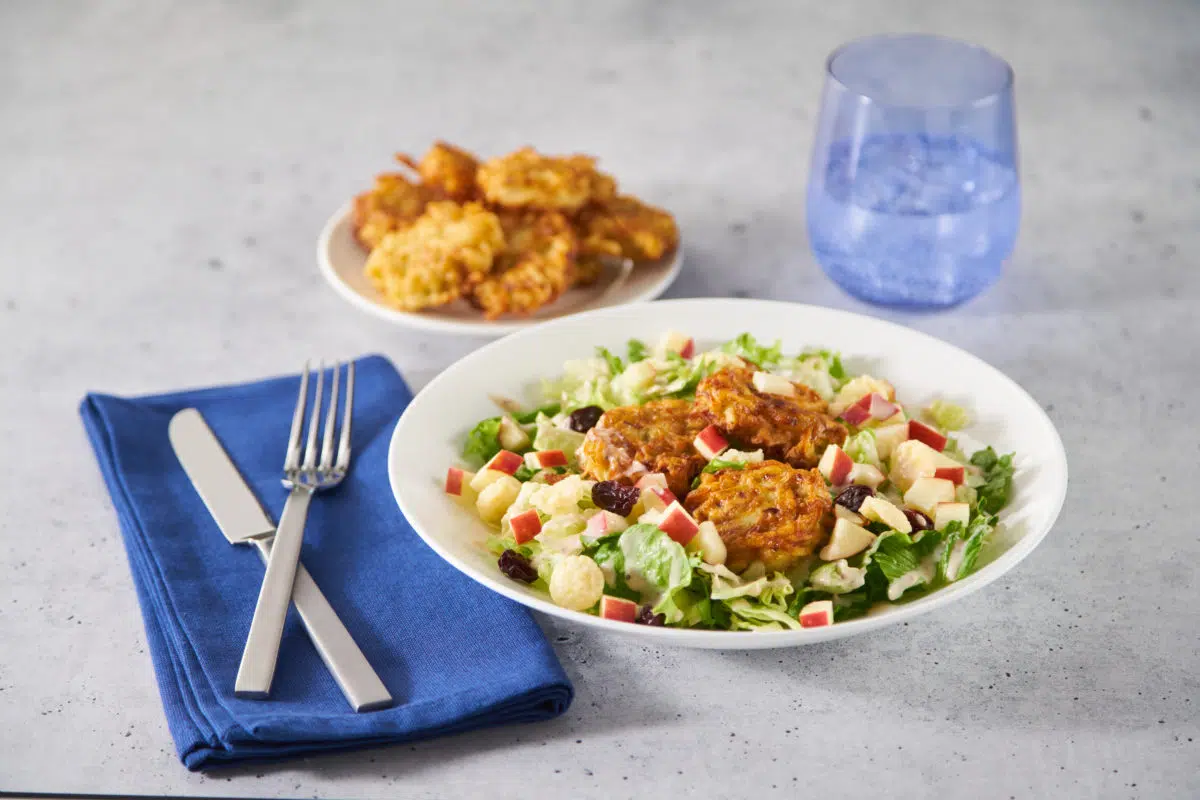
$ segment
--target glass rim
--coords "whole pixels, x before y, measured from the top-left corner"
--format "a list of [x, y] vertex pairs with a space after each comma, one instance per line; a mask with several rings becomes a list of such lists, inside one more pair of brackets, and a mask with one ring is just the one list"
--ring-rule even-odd
[[[1015, 79], [1014, 70], [1008, 61], [982, 45], [943, 35], [912, 32], [900, 33], [872, 34], [845, 41], [830, 52], [825, 63], [825, 77], [847, 92], [867, 102], [888, 108], [908, 110], [936, 110], [977, 108], [991, 104], [1012, 90]], [[851, 88], [835, 74], [833, 66], [836, 59], [851, 47], [871, 42], [897, 39], [915, 39], [934, 40], [953, 43], [982, 53], [1003, 67], [1003, 78], [995, 89], [966, 102], [947, 104], [924, 104], [916, 105], [897, 103], [888, 103]]]

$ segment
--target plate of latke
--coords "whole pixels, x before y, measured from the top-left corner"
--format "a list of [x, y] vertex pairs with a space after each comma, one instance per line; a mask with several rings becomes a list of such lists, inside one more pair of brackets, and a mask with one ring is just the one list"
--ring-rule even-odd
[[377, 175], [373, 184], [330, 218], [318, 240], [318, 262], [323, 275], [337, 292], [357, 307], [395, 323], [433, 331], [471, 335], [503, 335], [554, 318], [594, 309], [654, 299], [663, 293], [678, 274], [682, 259], [679, 230], [673, 215], [618, 189], [617, 179], [599, 169], [594, 158], [586, 155], [548, 156], [528, 147], [486, 161], [450, 144], [438, 141], [419, 159], [401, 153], [395, 157], [402, 169]]
[[[609, 308], [559, 319], [487, 344], [443, 372], [416, 396], [395, 427], [389, 451], [389, 479], [400, 510], [425, 543], [467, 576], [501, 594], [564, 621], [665, 644], [722, 649], [751, 649], [805, 645], [896, 625], [958, 602], [1016, 567], [1052, 529], [1065, 497], [1069, 470], [1060, 436], [1036, 400], [1003, 373], [951, 344], [888, 322], [837, 310], [757, 300], [704, 299], [664, 301]], [[950, 619], [949, 626], [1019, 624], [1001, 599]]]

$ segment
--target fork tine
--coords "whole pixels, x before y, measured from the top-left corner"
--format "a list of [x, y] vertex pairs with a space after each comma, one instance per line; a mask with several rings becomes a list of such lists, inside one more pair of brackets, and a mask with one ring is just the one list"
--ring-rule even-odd
[[310, 364], [306, 360], [301, 378], [298, 398], [295, 409], [289, 435], [284, 467], [285, 471], [291, 471], [298, 468], [300, 459], [300, 443], [303, 424], [303, 418], [306, 405], [307, 393], [310, 370]]
[[347, 365], [346, 390], [343, 417], [343, 421], [337, 455], [337, 468], [342, 471], [348, 469], [351, 453], [351, 430], [355, 369], [355, 363], [351, 360]]
[[332, 371], [332, 378], [331, 393], [324, 426], [323, 437], [320, 459], [320, 470], [327, 471], [333, 466], [334, 452], [334, 433], [339, 395], [339, 382], [340, 362], [335, 362]]
[[322, 403], [324, 376], [324, 362], [319, 362], [316, 385], [303, 461], [303, 469], [310, 472], [315, 468], [317, 456], [316, 443], [320, 422], [320, 414]]

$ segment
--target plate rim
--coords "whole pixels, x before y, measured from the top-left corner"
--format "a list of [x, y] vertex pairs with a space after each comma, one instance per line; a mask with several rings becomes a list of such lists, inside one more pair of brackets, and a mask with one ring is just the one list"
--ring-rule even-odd
[[338, 295], [361, 311], [393, 324], [419, 330], [461, 336], [498, 337], [526, 330], [570, 316], [601, 311], [608, 308], [647, 302], [658, 298], [672, 286], [679, 274], [684, 260], [682, 239], [669, 260], [669, 268], [661, 279], [630, 299], [620, 303], [602, 305], [577, 311], [567, 311], [558, 316], [541, 320], [509, 320], [490, 322], [483, 319], [471, 322], [452, 320], [386, 307], [362, 295], [342, 279], [333, 263], [330, 253], [331, 242], [339, 226], [346, 222], [353, 212], [353, 202], [348, 202], [342, 206], [324, 223], [317, 239], [317, 264], [322, 276]]
[[1005, 575], [1028, 557], [1051, 532], [1061, 515], [1069, 484], [1069, 463], [1060, 433], [1040, 403], [1011, 377], [974, 354], [930, 334], [891, 321], [846, 310], [791, 302], [745, 298], [690, 298], [659, 301], [656, 305], [728, 306], [732, 304], [786, 308], [798, 313], [816, 311], [844, 316], [849, 319], [867, 319], [890, 330], [950, 348], [991, 372], [1031, 402], [1049, 438], [1056, 472], [1062, 476], [1053, 501], [1053, 510], [1041, 530], [1031, 530], [994, 560], [967, 577], [911, 603], [895, 606], [886, 614], [863, 617], [824, 627], [797, 630], [740, 632], [634, 626], [625, 623], [562, 609], [545, 598], [528, 596], [501, 581], [502, 576], [476, 575], [475, 568], [460, 561], [419, 528], [403, 499], [398, 472], [400, 444], [406, 418], [428, 390], [449, 379], [451, 371], [463, 363], [486, 359], [494, 348], [513, 346], [512, 340], [545, 333], [542, 328], [563, 324], [569, 319], [574, 325], [580, 317], [601, 317], [623, 311], [623, 305], [602, 308], [544, 322], [514, 336], [490, 342], [454, 362], [416, 393], [393, 427], [387, 456], [389, 485], [401, 513], [424, 543], [464, 576], [520, 604], [571, 623], [650, 640], [656, 643], [708, 649], [747, 650], [801, 646], [862, 634], [916, 618], [976, 592]]

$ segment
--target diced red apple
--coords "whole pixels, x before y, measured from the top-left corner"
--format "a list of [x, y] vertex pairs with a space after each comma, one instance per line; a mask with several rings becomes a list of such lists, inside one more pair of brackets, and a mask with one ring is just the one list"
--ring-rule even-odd
[[669, 489], [656, 486], [651, 486], [642, 490], [641, 501], [646, 510], [665, 510], [673, 503], [677, 502], [677, 498]]
[[844, 519], [850, 522], [861, 526], [865, 524], [865, 519], [859, 514], [840, 504], [834, 504], [834, 514], [836, 519]]
[[864, 396], [859, 400], [845, 409], [841, 415], [844, 420], [849, 423], [856, 426], [860, 426], [871, 419], [870, 407], [871, 403], [871, 395], [869, 394]]
[[877, 393], [873, 393], [867, 396], [869, 397], [867, 409], [872, 419], [879, 421], [886, 420], [893, 416], [901, 411], [901, 407], [893, 403], [883, 396]]
[[497, 435], [497, 440], [503, 449], [514, 451], [524, 449], [530, 446], [531, 440], [526, 432], [512, 417], [505, 415], [501, 419]]
[[699, 523], [697, 532], [687, 545], [688, 551], [699, 552], [703, 561], [711, 565], [724, 564], [727, 556], [727, 549], [714, 524], [707, 520]]
[[930, 426], [917, 420], [910, 420], [908, 424], [908, 438], [923, 442], [935, 451], [940, 452], [944, 449], [947, 443], [947, 437], [942, 434]]
[[821, 600], [811, 602], [802, 607], [798, 616], [798, 620], [803, 628], [823, 627], [832, 625], [834, 621], [834, 612], [832, 600]]
[[676, 353], [685, 359], [689, 359], [694, 355], [695, 349], [694, 340], [682, 333], [677, 331], [672, 330], [666, 332], [660, 341], [660, 348], [663, 353]]
[[613, 512], [605, 510], [600, 510], [588, 519], [585, 530], [586, 535], [592, 539], [597, 539], [607, 534], [623, 531], [629, 526], [626, 519]]
[[955, 484], [948, 480], [936, 477], [923, 477], [916, 480], [903, 496], [905, 504], [933, 517], [938, 504], [953, 502], [955, 495]]
[[886, 479], [884, 473], [872, 465], [868, 464], [855, 463], [850, 472], [848, 478], [848, 482], [852, 484], [864, 485], [874, 489], [881, 485]]
[[485, 465], [485, 470], [492, 470], [504, 473], [510, 475], [515, 474], [518, 469], [525, 463], [523, 458], [519, 454], [506, 450], [501, 450]]
[[666, 489], [668, 485], [667, 477], [662, 473], [648, 473], [641, 476], [635, 483], [635, 487], [641, 489], [646, 489], [655, 486]]
[[720, 431], [715, 425], [709, 425], [696, 436], [693, 443], [697, 451], [707, 459], [712, 460], [729, 447], [729, 443]]
[[907, 425], [889, 425], [875, 429], [875, 441], [877, 453], [881, 459], [888, 459], [897, 446], [908, 439]]
[[699, 526], [687, 511], [676, 501], [669, 506], [658, 523], [657, 527], [664, 532], [673, 540], [685, 546], [696, 535]]
[[455, 467], [450, 467], [447, 472], [444, 488], [445, 493], [454, 496], [461, 497], [464, 492], [464, 488], [469, 488], [470, 481], [474, 478], [474, 473]]
[[826, 449], [818, 465], [818, 471], [832, 484], [836, 486], [843, 485], [847, 482], [855, 463], [848, 454], [837, 445], [830, 444]]
[[970, 515], [970, 507], [967, 503], [955, 502], [938, 503], [934, 511], [934, 527], [939, 530], [946, 528], [951, 522], [959, 522], [964, 527], [968, 526]]
[[919, 477], [933, 477], [938, 466], [942, 466], [940, 459], [950, 460], [919, 440], [907, 439], [895, 447], [890, 456], [889, 479], [901, 492], [906, 491]]
[[534, 470], [557, 467], [564, 467], [568, 465], [568, 460], [565, 454], [562, 450], [545, 450], [525, 454], [524, 459], [526, 466]]
[[756, 371], [752, 377], [752, 383], [756, 391], [767, 394], [790, 397], [795, 395], [795, 385], [784, 377], [760, 371]]
[[509, 524], [517, 544], [522, 544], [533, 539], [541, 532], [542, 526], [539, 514], [536, 509], [530, 509], [512, 516], [509, 520]]
[[819, 552], [820, 558], [826, 561], [834, 561], [856, 555], [869, 547], [876, 540], [876, 535], [863, 527], [847, 519], [837, 518], [829, 541]]
[[599, 617], [607, 619], [631, 623], [635, 621], [638, 611], [638, 605], [633, 601], [604, 594], [601, 599]]
[[911, 524], [903, 511], [889, 501], [879, 496], [872, 496], [864, 499], [858, 512], [868, 520], [881, 523], [894, 530], [904, 533], [911, 533]]
[[937, 467], [934, 474], [935, 478], [943, 479], [951, 481], [955, 485], [963, 485], [965, 478], [965, 467], [960, 465], [955, 467], [941, 466]]

